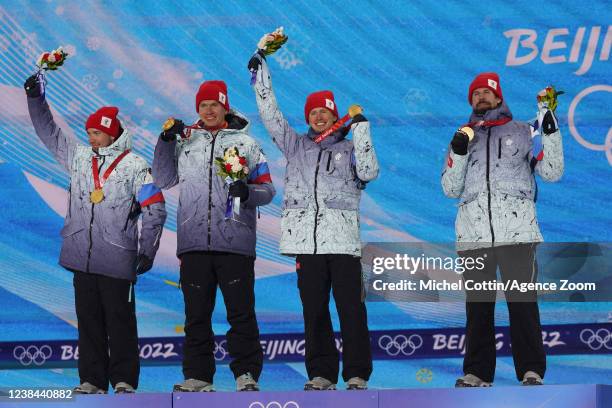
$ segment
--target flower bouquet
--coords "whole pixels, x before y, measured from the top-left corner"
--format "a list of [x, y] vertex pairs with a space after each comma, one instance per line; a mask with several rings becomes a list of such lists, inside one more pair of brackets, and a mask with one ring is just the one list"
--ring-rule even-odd
[[[217, 164], [218, 168], [217, 174], [223, 178], [228, 188], [233, 182], [247, 177], [249, 170], [246, 158], [240, 155], [237, 147], [229, 147], [224, 152], [224, 156], [215, 158], [215, 163]], [[230, 196], [228, 191], [227, 203], [226, 206], [225, 217], [229, 218], [233, 215], [239, 215], [240, 211], [240, 197], [234, 197]]]
[[283, 27], [278, 27], [274, 32], [270, 33], [262, 39], [258, 45], [258, 48], [263, 50], [265, 55], [270, 55], [274, 53], [283, 45], [288, 41], [288, 36], [283, 33]]
[[63, 65], [65, 61], [69, 54], [64, 51], [62, 47], [58, 47], [57, 49], [49, 52], [45, 52], [41, 54], [36, 64], [39, 68], [39, 70], [56, 70]]
[[537, 96], [537, 100], [538, 104], [542, 104], [552, 111], [555, 112], [558, 103], [556, 98], [561, 95], [565, 93], [562, 91], [558, 91], [551, 85], [544, 89], [539, 92]]
[[57, 49], [49, 52], [45, 52], [41, 54], [36, 63], [38, 70], [35, 74], [37, 86], [41, 87], [41, 93], [43, 93], [46, 85], [46, 81], [44, 71], [51, 70], [56, 70], [63, 65], [65, 61], [69, 54], [64, 51], [62, 47], [58, 47]]

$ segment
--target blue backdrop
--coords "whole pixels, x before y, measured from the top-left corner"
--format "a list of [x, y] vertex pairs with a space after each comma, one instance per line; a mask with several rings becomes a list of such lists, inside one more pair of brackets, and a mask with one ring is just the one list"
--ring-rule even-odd
[[[119, 106], [121, 122], [135, 134], [135, 151], [150, 161], [162, 122], [170, 115], [189, 121], [195, 120], [194, 95], [202, 80], [223, 79], [228, 83], [230, 105], [249, 116], [253, 134], [265, 149], [278, 193], [272, 204], [263, 208], [258, 230], [257, 309], [262, 333], [298, 333], [303, 329], [292, 260], [278, 254], [280, 204], [283, 191], [284, 160], [260, 123], [246, 65], [260, 36], [282, 25], [290, 41], [277, 53], [268, 57], [280, 106], [294, 128], [304, 132], [303, 107], [306, 95], [318, 89], [332, 89], [342, 112], [352, 103], [361, 103], [373, 128], [373, 138], [381, 167], [380, 178], [369, 184], [362, 200], [362, 240], [367, 241], [454, 241], [455, 202], [441, 194], [440, 175], [446, 149], [455, 129], [469, 119], [468, 85], [478, 72], [495, 71], [500, 75], [503, 94], [516, 119], [528, 121], [535, 117], [537, 92], [550, 83], [563, 91], [558, 110], [565, 152], [565, 174], [558, 184], [539, 183], [538, 216], [546, 241], [610, 241], [612, 237], [611, 187], [612, 165], [612, 87], [610, 61], [612, 38], [610, 2], [532, 1], [354, 1], [349, 3], [312, 0], [300, 2], [253, 1], [80, 1], [0, 1], [0, 243], [0, 341], [71, 339], [76, 336], [71, 275], [57, 265], [60, 243], [59, 232], [66, 206], [68, 177], [36, 137], [31, 126], [22, 87], [40, 53], [61, 45], [71, 54], [65, 66], [48, 75], [48, 99], [62, 128], [85, 142], [84, 122], [88, 115], [104, 104]], [[175, 257], [177, 190], [166, 192], [169, 216], [155, 268], [137, 282], [137, 300], [140, 336], [181, 336], [183, 320], [182, 298], [175, 286], [179, 274]], [[461, 304], [407, 304], [373, 303], [368, 306], [371, 326], [375, 330], [416, 328], [461, 327], [465, 321]], [[578, 305], [542, 304], [543, 324], [610, 322], [608, 303]], [[276, 375], [302, 382], [304, 373], [299, 364], [275, 365]], [[459, 372], [460, 358], [435, 363], [442, 382]], [[378, 364], [379, 385], [411, 386], [395, 379], [392, 368]], [[213, 316], [217, 334], [227, 330], [222, 302]], [[596, 378], [593, 360], [586, 359], [581, 367]], [[499, 307], [498, 325], [507, 324], [505, 307]], [[4, 371], [0, 380], [18, 382], [14, 373]], [[597, 357], [609, 374], [610, 358]], [[37, 374], [39, 381], [64, 381]]]

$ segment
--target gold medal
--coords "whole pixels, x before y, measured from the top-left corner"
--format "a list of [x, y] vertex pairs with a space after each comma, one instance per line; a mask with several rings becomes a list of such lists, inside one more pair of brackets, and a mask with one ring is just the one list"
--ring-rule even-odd
[[472, 128], [467, 126], [463, 127], [459, 130], [459, 131], [463, 133], [467, 136], [468, 136], [469, 141], [473, 141], [472, 140], [474, 137], [474, 132]]
[[90, 200], [93, 204], [97, 204], [104, 200], [104, 194], [102, 189], [100, 188], [101, 189], [96, 189], [92, 192], [90, 194]]
[[349, 107], [349, 115], [351, 118], [359, 114], [362, 114], [363, 110], [361, 106], [354, 104]]
[[175, 123], [175, 119], [171, 117], [170, 117], [163, 123], [162, 127], [163, 131], [166, 131], [172, 128]]

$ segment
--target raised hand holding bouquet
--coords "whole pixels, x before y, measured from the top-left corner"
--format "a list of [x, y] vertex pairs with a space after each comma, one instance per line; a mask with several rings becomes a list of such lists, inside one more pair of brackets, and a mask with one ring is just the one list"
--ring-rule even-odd
[[248, 63], [248, 68], [251, 73], [251, 85], [254, 85], [258, 69], [261, 64], [261, 59], [268, 55], [272, 54], [279, 50], [283, 44], [287, 43], [288, 36], [284, 34], [283, 27], [280, 27], [271, 33], [266, 34], [262, 36], [257, 45], [257, 49], [255, 54]]
[[51, 70], [56, 70], [64, 64], [69, 54], [64, 51], [62, 47], [59, 47], [55, 50], [42, 53], [35, 64], [38, 68], [38, 71], [27, 79], [24, 85], [27, 95], [31, 97], [38, 97], [44, 93], [44, 88], [46, 83], [44, 75], [44, 71]]

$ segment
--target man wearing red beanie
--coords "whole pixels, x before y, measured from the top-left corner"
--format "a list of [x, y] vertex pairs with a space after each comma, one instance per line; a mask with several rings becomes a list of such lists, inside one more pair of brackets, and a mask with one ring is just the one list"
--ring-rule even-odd
[[[491, 282], [496, 280], [499, 266], [502, 282], [530, 283], [537, 281], [536, 245], [543, 240], [537, 221], [535, 206], [537, 191], [535, 173], [546, 181], [555, 182], [562, 176], [564, 164], [561, 137], [553, 111], [544, 103], [538, 102], [539, 131], [543, 136], [543, 153], [533, 152], [532, 130], [529, 124], [514, 120], [503, 96], [499, 77], [496, 73], [488, 72], [477, 76], [469, 86], [468, 99], [472, 112], [469, 123], [456, 132], [451, 142], [442, 177], [442, 187], [447, 197], [460, 199], [456, 223], [457, 250], [461, 257], [482, 260], [485, 268], [466, 270], [463, 276], [464, 281]], [[456, 387], [486, 387], [492, 385], [495, 371], [496, 345], [494, 325], [495, 291], [467, 291], [466, 348], [463, 367], [464, 375], [456, 381]], [[546, 367], [546, 358], [543, 345], [536, 291], [523, 292], [508, 290], [506, 294], [510, 323], [510, 333], [516, 377], [524, 385], [542, 385]]]
[[[256, 235], [256, 207], [269, 204], [275, 193], [267, 163], [261, 147], [248, 133], [249, 122], [245, 117], [230, 107], [226, 84], [222, 81], [206, 81], [199, 87], [194, 103], [200, 120], [187, 128], [180, 120], [171, 120], [174, 124], [161, 134], [155, 149], [153, 165], [153, 174], [158, 185], [167, 190], [179, 183], [180, 193], [177, 221], [177, 255], [180, 259], [180, 281], [185, 303], [185, 334], [183, 368], [184, 382], [175, 385], [174, 392], [213, 392], [213, 378], [215, 371], [215, 343], [211, 320], [218, 286], [221, 290], [227, 310], [227, 318], [231, 327], [227, 334], [227, 346], [232, 359], [230, 366], [235, 378], [237, 391], [259, 391], [257, 382], [262, 369], [263, 357], [255, 311], [254, 270]], [[227, 157], [236, 150], [240, 158], [234, 158], [245, 170], [247, 177], [229, 184], [219, 174], [215, 160]], [[240, 198], [239, 213], [228, 211], [228, 204], [234, 196]]]
[[[267, 34], [260, 40], [257, 51], [249, 63], [249, 68], [256, 76], [254, 87], [260, 115], [268, 132], [287, 160], [285, 192], [281, 224], [280, 250], [282, 254], [296, 257], [296, 268], [305, 326], [305, 360], [308, 377], [304, 390], [335, 390], [339, 372], [339, 354], [335, 344], [329, 308], [330, 291], [332, 289], [338, 312], [343, 346], [343, 365], [342, 376], [349, 390], [365, 390], [372, 371], [372, 364], [366, 308], [362, 297], [361, 247], [359, 217], [359, 204], [361, 193], [367, 183], [377, 177], [379, 169], [370, 134], [370, 124], [362, 114], [354, 116], [350, 127], [337, 130], [319, 143], [314, 140], [338, 121], [339, 112], [333, 93], [327, 90], [312, 93], [307, 97], [304, 110], [305, 120], [309, 127], [308, 134], [301, 136], [288, 124], [277, 105], [264, 52], [273, 35]], [[349, 129], [353, 134], [353, 140], [345, 139]]]
[[[57, 126], [48, 105], [40, 76], [34, 74], [25, 83], [29, 113], [37, 135], [59, 162], [70, 174], [69, 208], [61, 234], [63, 239], [59, 264], [74, 273], [75, 302], [78, 325], [78, 338], [79, 354], [78, 369], [81, 384], [73, 391], [79, 394], [106, 394], [109, 382], [116, 393], [133, 393], [138, 386], [140, 366], [139, 361], [137, 326], [135, 311], [134, 285], [137, 276], [152, 268], [166, 216], [163, 193], [154, 184], [150, 169], [145, 160], [131, 152], [132, 136], [120, 124], [117, 107], [102, 107], [88, 117], [85, 126], [90, 146], [81, 145], [71, 133], [67, 133]], [[142, 227], [139, 234], [137, 222], [142, 213]]]

